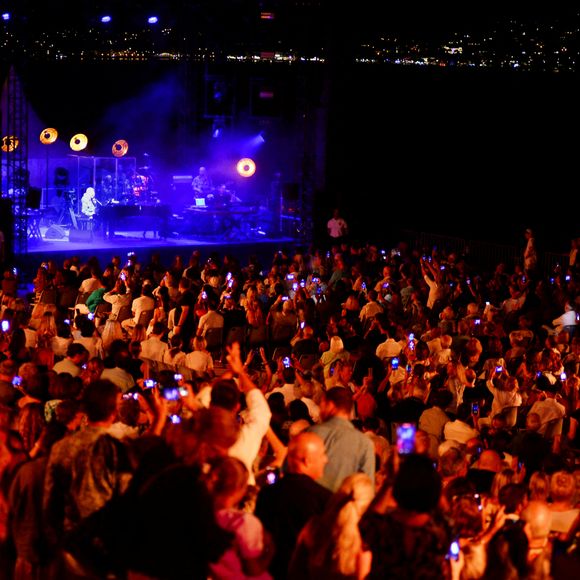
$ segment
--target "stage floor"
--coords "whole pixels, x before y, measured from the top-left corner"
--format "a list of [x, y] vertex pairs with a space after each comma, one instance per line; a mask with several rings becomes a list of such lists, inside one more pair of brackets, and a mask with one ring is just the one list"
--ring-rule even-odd
[[70, 239], [71, 229], [61, 228], [64, 237], [57, 239], [45, 238], [48, 227], [40, 226], [40, 237], [28, 238], [28, 251], [26, 255], [17, 256], [17, 263], [27, 278], [34, 275], [37, 269], [44, 260], [53, 259], [60, 267], [65, 259], [77, 255], [83, 262], [95, 255], [104, 266], [116, 255], [124, 256], [129, 252], [135, 252], [142, 263], [148, 262], [152, 254], [159, 254], [163, 263], [169, 266], [176, 255], [181, 255], [186, 264], [192, 252], [197, 249], [205, 259], [215, 252], [221, 256], [227, 253], [238, 259], [242, 265], [247, 264], [249, 255], [256, 254], [266, 268], [270, 266], [276, 250], [303, 247], [308, 243], [291, 237], [269, 235], [262, 231], [250, 231], [244, 234], [238, 231], [230, 235], [183, 236], [174, 233], [166, 238], [159, 238], [154, 231], [117, 231], [111, 239], [99, 232], [91, 233], [73, 229], [73, 240]]

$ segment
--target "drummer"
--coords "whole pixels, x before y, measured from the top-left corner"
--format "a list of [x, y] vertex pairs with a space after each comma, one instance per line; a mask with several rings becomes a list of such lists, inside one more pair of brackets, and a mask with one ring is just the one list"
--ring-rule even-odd
[[206, 198], [212, 191], [212, 182], [209, 176], [205, 167], [201, 166], [197, 176], [193, 178], [192, 184], [192, 188], [194, 193], [194, 198]]

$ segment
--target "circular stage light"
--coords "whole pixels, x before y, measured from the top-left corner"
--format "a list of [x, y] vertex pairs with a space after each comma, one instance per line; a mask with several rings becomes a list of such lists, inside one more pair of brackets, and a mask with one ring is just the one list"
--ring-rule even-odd
[[40, 142], [47, 145], [53, 143], [57, 140], [58, 136], [58, 131], [53, 128], [46, 128], [41, 132], [40, 137]]
[[70, 143], [70, 148], [74, 151], [82, 151], [87, 147], [88, 143], [88, 138], [83, 134], [76, 134], [71, 138]]
[[3, 136], [1, 143], [1, 150], [4, 152], [12, 152], [18, 148], [19, 144], [19, 140], [16, 136], [10, 135], [12, 136]]
[[254, 175], [256, 171], [256, 164], [252, 159], [248, 158], [243, 158], [238, 161], [237, 166], [236, 166], [238, 174], [243, 177], [250, 177]]
[[126, 155], [128, 151], [129, 146], [127, 141], [123, 140], [118, 140], [112, 145], [112, 150], [113, 156], [120, 158]]

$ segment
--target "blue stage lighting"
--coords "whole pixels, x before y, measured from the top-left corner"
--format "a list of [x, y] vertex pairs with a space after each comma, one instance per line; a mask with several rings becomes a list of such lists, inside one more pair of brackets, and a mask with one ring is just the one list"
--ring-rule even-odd
[[106, 24], [110, 23], [112, 21], [112, 17], [109, 15], [105, 15], [101, 17], [101, 23]]
[[148, 19], [148, 23], [150, 24], [154, 24], [158, 23], [158, 17], [156, 16], [150, 16]]
[[11, 18], [11, 14], [8, 12], [3, 12], [1, 16], [3, 21], [9, 21]]

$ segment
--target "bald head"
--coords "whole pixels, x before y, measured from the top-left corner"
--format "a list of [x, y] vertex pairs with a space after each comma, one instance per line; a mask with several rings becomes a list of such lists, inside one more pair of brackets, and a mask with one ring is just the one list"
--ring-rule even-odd
[[552, 523], [552, 513], [546, 502], [537, 500], [533, 500], [528, 502], [527, 506], [522, 511], [520, 515], [521, 519], [528, 523], [531, 536], [530, 540], [544, 540], [548, 538]]
[[323, 440], [317, 434], [305, 431], [297, 435], [289, 441], [287, 458], [288, 470], [291, 473], [297, 473], [306, 475], [315, 480], [320, 479], [323, 474], [325, 465], [328, 461]]
[[475, 466], [479, 469], [491, 471], [497, 473], [501, 470], [502, 466], [502, 462], [500, 457], [498, 453], [493, 450], [487, 449], [481, 452], [480, 459], [476, 462]]

